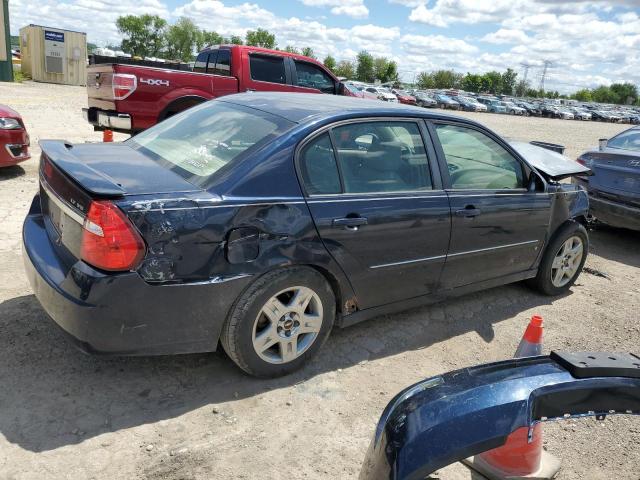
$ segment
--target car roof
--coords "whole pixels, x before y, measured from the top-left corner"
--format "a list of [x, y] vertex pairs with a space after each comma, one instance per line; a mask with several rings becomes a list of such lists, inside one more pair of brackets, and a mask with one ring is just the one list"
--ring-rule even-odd
[[350, 114], [355, 117], [364, 116], [405, 116], [429, 118], [446, 118], [465, 121], [467, 120], [450, 114], [430, 112], [423, 108], [396, 103], [391, 103], [354, 97], [323, 94], [275, 92], [252, 92], [221, 97], [216, 100], [241, 105], [274, 114], [296, 123], [304, 123], [321, 118], [329, 118], [341, 114]]

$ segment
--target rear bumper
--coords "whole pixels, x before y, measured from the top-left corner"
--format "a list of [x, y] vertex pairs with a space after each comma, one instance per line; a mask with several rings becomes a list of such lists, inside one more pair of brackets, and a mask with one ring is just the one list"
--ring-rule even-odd
[[631, 229], [640, 231], [640, 208], [622, 204], [589, 195], [590, 213], [598, 220], [604, 223], [615, 227]]
[[25, 161], [31, 158], [28, 149], [30, 143], [29, 136], [23, 128], [14, 130], [0, 131], [0, 167], [9, 166]]
[[125, 113], [120, 113], [112, 111], [106, 111], [91, 107], [91, 108], [82, 108], [84, 118], [97, 129], [108, 129], [117, 131], [128, 132], [132, 130], [132, 120], [130, 115]]
[[30, 212], [23, 225], [23, 260], [27, 276], [37, 299], [50, 317], [86, 352], [123, 355], [148, 355], [215, 351], [221, 329], [233, 301], [249, 282], [248, 278], [213, 284], [159, 286], [147, 284], [137, 273], [105, 274], [80, 261], [68, 258], [50, 241], [45, 224], [46, 220], [41, 214]]

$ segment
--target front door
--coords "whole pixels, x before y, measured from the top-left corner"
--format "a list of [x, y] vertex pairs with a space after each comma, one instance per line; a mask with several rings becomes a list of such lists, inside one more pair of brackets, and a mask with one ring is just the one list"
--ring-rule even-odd
[[527, 271], [532, 268], [544, 244], [549, 225], [551, 198], [547, 193], [526, 189], [529, 172], [525, 164], [494, 136], [478, 127], [451, 123], [434, 123], [436, 147], [441, 157], [441, 165], [447, 169], [444, 180], [451, 207], [452, 221], [451, 242], [442, 277], [442, 288], [449, 289]]
[[359, 308], [368, 308], [427, 294], [437, 289], [448, 246], [451, 220], [448, 200], [442, 188], [437, 165], [428, 161], [435, 156], [431, 147], [425, 148], [420, 123], [412, 120], [387, 120], [350, 122], [327, 130], [308, 141], [301, 151], [298, 166], [308, 205], [324, 245], [344, 270], [356, 292]]

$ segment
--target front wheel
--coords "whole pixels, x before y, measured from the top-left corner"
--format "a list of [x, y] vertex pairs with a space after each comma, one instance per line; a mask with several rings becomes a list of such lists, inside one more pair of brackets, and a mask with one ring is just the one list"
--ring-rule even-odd
[[537, 276], [530, 281], [532, 286], [543, 293], [549, 295], [559, 295], [565, 292], [574, 284], [582, 269], [586, 260], [589, 244], [587, 232], [583, 225], [573, 221], [561, 227], [547, 247], [544, 254], [538, 270]]
[[299, 368], [316, 354], [330, 333], [336, 314], [335, 298], [331, 288], [320, 272], [304, 267], [293, 267], [267, 273], [250, 286], [236, 303], [221, 332], [221, 343], [228, 356], [243, 370], [252, 375], [262, 377], [276, 377], [291, 373]]

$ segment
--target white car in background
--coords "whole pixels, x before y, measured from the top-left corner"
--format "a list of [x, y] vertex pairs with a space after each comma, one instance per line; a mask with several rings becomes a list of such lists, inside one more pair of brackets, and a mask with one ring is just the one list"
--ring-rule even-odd
[[507, 114], [517, 115], [521, 115], [521, 116], [525, 115], [526, 111], [524, 108], [518, 106], [514, 103], [509, 101], [502, 102], [502, 103], [505, 108]]
[[573, 113], [575, 119], [578, 120], [591, 120], [593, 115], [589, 112], [585, 110], [575, 107], [570, 107], [568, 110], [572, 113]]
[[365, 89], [365, 90], [376, 95], [378, 99], [385, 101], [394, 103], [398, 103], [397, 97], [389, 90], [382, 87], [370, 86]]

